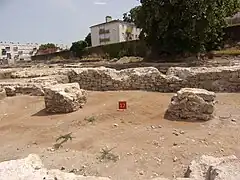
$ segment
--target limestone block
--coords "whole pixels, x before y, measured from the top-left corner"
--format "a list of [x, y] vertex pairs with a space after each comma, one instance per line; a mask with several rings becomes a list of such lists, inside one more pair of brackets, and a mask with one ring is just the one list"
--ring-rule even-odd
[[205, 179], [212, 180], [239, 180], [240, 178], [240, 163], [239, 158], [238, 160], [236, 156], [229, 156], [218, 158], [217, 158], [210, 156], [203, 155], [195, 160], [193, 160], [190, 164], [186, 173], [185, 172], [185, 177], [192, 178], [198, 180], [207, 180]]
[[5, 88], [4, 86], [6, 93], [6, 95], [9, 96], [16, 96], [16, 88], [12, 86], [6, 86]]
[[45, 104], [46, 110], [47, 112], [56, 113], [68, 113], [76, 111], [80, 108], [82, 108], [85, 103], [86, 103], [87, 99], [87, 94], [85, 90], [80, 89], [80, 87], [78, 83], [69, 83], [67, 84], [59, 84], [47, 87], [44, 88], [45, 96]]
[[189, 88], [183, 88], [180, 90], [172, 97], [171, 102], [166, 112], [165, 116], [167, 119], [178, 120], [188, 120], [192, 121], [197, 120], [210, 120], [213, 116], [214, 109], [214, 105], [215, 93], [203, 89]]
[[61, 180], [110, 180], [109, 178], [90, 176], [86, 176], [76, 175], [72, 173], [66, 173], [59, 170], [49, 170], [45, 168], [39, 156], [34, 154], [30, 154], [28, 157], [21, 159], [13, 160], [2, 162], [0, 164], [0, 174], [1, 180], [44, 180], [42, 179], [49, 180], [56, 180], [54, 179]]

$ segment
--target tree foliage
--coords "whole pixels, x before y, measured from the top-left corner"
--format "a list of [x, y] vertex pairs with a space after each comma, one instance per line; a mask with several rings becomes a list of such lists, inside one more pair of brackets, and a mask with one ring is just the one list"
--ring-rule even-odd
[[44, 50], [53, 48], [57, 48], [55, 44], [51, 43], [46, 43], [48, 44], [41, 44], [39, 48], [40, 50]]
[[89, 33], [85, 38], [85, 40], [83, 41], [87, 42], [88, 47], [92, 46], [91, 39], [91, 33]]
[[73, 42], [71, 47], [70, 50], [71, 51], [73, 52], [76, 57], [80, 57], [82, 56], [84, 51], [87, 46], [88, 45], [86, 41], [76, 41], [78, 42]]
[[123, 21], [131, 23], [135, 23], [135, 25], [140, 17], [138, 17], [140, 13], [141, 6], [137, 6], [133, 8], [130, 10], [130, 11], [123, 14]]
[[239, 10], [240, 4], [240, 0], [141, 0], [141, 6], [134, 8], [128, 13], [124, 15], [124, 20], [128, 22], [134, 22], [138, 27], [142, 28], [142, 36], [146, 41], [153, 51], [160, 53], [176, 54], [188, 52], [197, 52], [215, 49], [222, 45], [224, 29], [227, 26], [225, 18], [231, 16]]

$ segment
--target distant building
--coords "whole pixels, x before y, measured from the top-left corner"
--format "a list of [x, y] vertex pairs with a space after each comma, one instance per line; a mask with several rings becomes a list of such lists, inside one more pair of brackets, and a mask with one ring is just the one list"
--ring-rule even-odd
[[227, 18], [227, 23], [228, 21], [229, 26], [237, 26], [238, 25], [239, 27], [240, 23], [240, 12], [237, 13], [232, 17]]
[[111, 20], [113, 19], [109, 16], [107, 16], [105, 22], [100, 24], [95, 25], [90, 27], [91, 31], [91, 37], [92, 45], [93, 47], [98, 46], [115, 43], [123, 42], [125, 41], [138, 40], [140, 35], [141, 29], [138, 28], [132, 23], [125, 22], [121, 20]]
[[28, 43], [24, 44], [9, 42], [0, 42], [0, 58], [1, 62], [12, 64], [19, 61], [27, 61], [31, 60], [31, 56], [35, 55], [39, 47], [39, 45], [35, 43]]

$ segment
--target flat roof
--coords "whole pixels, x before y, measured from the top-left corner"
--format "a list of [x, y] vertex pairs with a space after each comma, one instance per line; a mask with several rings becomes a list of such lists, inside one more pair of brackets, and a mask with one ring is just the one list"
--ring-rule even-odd
[[123, 21], [124, 20], [113, 20], [111, 21], [102, 23], [91, 26], [90, 28], [102, 25], [107, 24], [118, 22], [124, 24], [132, 25], [135, 26], [135, 24]]

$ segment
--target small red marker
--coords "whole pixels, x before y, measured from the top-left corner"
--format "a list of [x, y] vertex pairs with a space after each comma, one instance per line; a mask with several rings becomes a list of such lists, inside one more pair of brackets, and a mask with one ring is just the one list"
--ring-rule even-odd
[[126, 110], [127, 108], [127, 102], [125, 101], [119, 101], [119, 110]]

